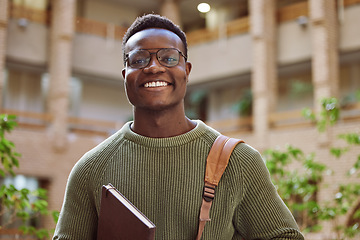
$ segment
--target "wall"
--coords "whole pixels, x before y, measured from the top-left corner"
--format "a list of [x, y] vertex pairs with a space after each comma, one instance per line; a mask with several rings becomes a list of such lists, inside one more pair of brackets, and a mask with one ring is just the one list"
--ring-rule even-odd
[[359, 4], [346, 8], [345, 12], [344, 17], [345, 18], [340, 21], [340, 29], [339, 33], [340, 39], [339, 38], [341, 52], [342, 51], [346, 52], [350, 51], [359, 50], [360, 48], [360, 29], [359, 25], [360, 19], [360, 4]]
[[133, 7], [125, 6], [119, 2], [113, 1], [90, 0], [87, 1], [83, 11], [85, 15], [83, 17], [94, 20], [102, 22], [112, 23], [118, 25], [125, 26], [129, 26], [132, 22], [138, 16], [139, 12]]
[[45, 65], [48, 60], [48, 28], [44, 25], [32, 22], [28, 22], [28, 25], [25, 27], [20, 27], [17, 20], [11, 19], [8, 25], [7, 46], [6, 57], [10, 60], [25, 63], [32, 65]]
[[197, 84], [215, 80], [223, 79], [231, 76], [238, 75], [242, 73], [250, 71], [251, 65], [252, 64], [251, 39], [248, 33], [231, 37], [227, 39], [222, 39], [218, 41], [205, 43], [200, 45], [190, 46], [189, 51], [189, 60], [194, 65], [190, 76], [189, 84]]
[[127, 99], [124, 88], [121, 84], [113, 84], [105, 85], [100, 83], [92, 82], [84, 82], [83, 86], [82, 97], [79, 109], [80, 108], [79, 117], [83, 118], [96, 119], [110, 121], [114, 121], [122, 123], [128, 120], [132, 115], [132, 108]]
[[111, 39], [107, 39], [100, 37], [92, 35], [82, 34], [76, 34], [74, 39], [73, 54], [72, 58], [74, 71], [80, 73], [88, 75], [93, 75], [99, 78], [109, 78], [117, 80], [122, 80], [121, 70], [123, 69], [123, 57], [122, 53], [121, 42], [117, 40]]

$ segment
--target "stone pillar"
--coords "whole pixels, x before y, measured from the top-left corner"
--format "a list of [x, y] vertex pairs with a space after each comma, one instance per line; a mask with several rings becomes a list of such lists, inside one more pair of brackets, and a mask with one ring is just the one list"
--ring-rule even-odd
[[322, 109], [319, 103], [322, 98], [334, 97], [338, 97], [339, 79], [338, 41], [338, 28], [336, 10], [336, 0], [310, 0], [309, 3], [310, 15], [312, 30], [312, 47], [313, 51], [312, 62], [312, 76], [314, 88], [314, 102], [315, 110], [317, 113]]
[[67, 142], [67, 123], [69, 99], [69, 90], [71, 74], [71, 69], [72, 41], [74, 32], [75, 6], [75, 0], [52, 0], [52, 16], [50, 44], [50, 63], [49, 67], [50, 79], [50, 85], [48, 103], [49, 111], [53, 118], [50, 129], [51, 137], [55, 150], [61, 151], [65, 149]]
[[181, 21], [179, 4], [179, 0], [162, 0], [161, 2], [161, 6], [160, 15], [161, 15], [165, 16], [171, 20], [176, 24], [181, 27]]
[[[314, 109], [316, 114], [318, 115], [322, 108], [320, 102], [322, 98], [338, 97], [339, 79], [338, 39], [338, 29], [336, 9], [336, 0], [309, 0], [310, 19], [312, 30], [312, 47], [313, 51], [312, 62], [312, 77], [314, 88]], [[331, 144], [331, 139], [334, 139], [331, 128], [327, 128], [324, 133], [319, 133], [317, 141], [318, 146], [317, 155], [326, 157], [320, 157], [319, 160], [327, 165], [332, 161], [336, 161], [333, 157], [329, 156], [329, 147]], [[337, 191], [337, 184], [331, 184], [339, 180], [339, 172], [334, 171], [334, 174], [324, 177], [322, 184], [330, 186], [325, 188], [320, 188], [318, 195], [319, 201], [327, 201], [329, 196], [334, 196]], [[332, 233], [332, 224], [326, 221], [321, 223], [325, 232]]]
[[4, 80], [5, 73], [4, 75], [5, 68], [6, 48], [7, 33], [8, 19], [8, 0], [0, 0], [0, 112], [2, 108], [2, 96], [5, 78]]
[[269, 113], [275, 110], [276, 105], [277, 87], [277, 72], [276, 45], [275, 41], [276, 37], [276, 0], [249, 0], [250, 16], [250, 21], [253, 50], [252, 75], [252, 80], [251, 80], [253, 96], [253, 123], [254, 131], [258, 145], [257, 148], [262, 149], [267, 146], [267, 142], [269, 126]]
[[[338, 39], [338, 29], [336, 9], [336, 0], [310, 0], [309, 3], [311, 26], [312, 26], [312, 47], [313, 51], [312, 62], [312, 77], [314, 88], [314, 109], [316, 114], [318, 115], [322, 108], [320, 102], [322, 98], [338, 97], [339, 79]], [[320, 147], [328, 145], [331, 138], [331, 130], [329, 127], [325, 132], [318, 135], [318, 143]]]

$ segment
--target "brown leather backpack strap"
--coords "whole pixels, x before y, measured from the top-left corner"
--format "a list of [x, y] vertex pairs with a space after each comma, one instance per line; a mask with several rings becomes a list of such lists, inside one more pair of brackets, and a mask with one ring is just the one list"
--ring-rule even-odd
[[209, 215], [212, 202], [215, 196], [215, 189], [219, 182], [226, 168], [231, 154], [233, 150], [237, 144], [244, 141], [238, 139], [232, 138], [227, 137], [223, 135], [219, 135], [212, 146], [207, 158], [204, 189], [203, 196], [202, 204], [200, 210], [199, 223], [198, 234], [195, 240], [200, 240], [206, 223], [211, 220]]

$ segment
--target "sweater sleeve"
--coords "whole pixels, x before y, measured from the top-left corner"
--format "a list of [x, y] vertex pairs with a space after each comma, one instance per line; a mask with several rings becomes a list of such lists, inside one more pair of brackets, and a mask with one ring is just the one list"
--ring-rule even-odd
[[74, 167], [70, 173], [66, 188], [64, 200], [57, 225], [55, 231], [53, 239], [70, 240], [86, 239], [89, 240], [96, 239], [97, 229], [97, 220], [98, 218], [96, 209], [93, 198], [90, 195], [88, 190], [90, 166], [86, 165], [85, 155]]
[[300, 232], [296, 223], [291, 213], [278, 194], [275, 187], [271, 181], [269, 172], [260, 154], [255, 150], [250, 148], [249, 152], [241, 160], [241, 173], [243, 177], [241, 185], [243, 189], [242, 199], [235, 212], [234, 221], [235, 227], [246, 240], [257, 239], [288, 240], [292, 239], [303, 240], [304, 238]]

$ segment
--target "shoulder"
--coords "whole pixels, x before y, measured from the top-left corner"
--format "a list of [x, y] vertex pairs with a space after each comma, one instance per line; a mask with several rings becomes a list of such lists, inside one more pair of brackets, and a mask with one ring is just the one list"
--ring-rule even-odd
[[77, 162], [74, 166], [70, 174], [70, 178], [71, 176], [76, 175], [80, 177], [84, 177], [88, 175], [100, 173], [102, 169], [106, 166], [106, 162], [108, 161], [110, 156], [114, 154], [118, 148], [124, 141], [124, 133], [123, 128], [127, 126], [125, 123], [124, 127], [115, 133], [93, 148], [84, 154]]
[[267, 170], [264, 159], [262, 157], [258, 150], [251, 146], [245, 143], [239, 143], [234, 149], [231, 155], [228, 166], [234, 168], [238, 171], [241, 171], [244, 176], [253, 174], [257, 171], [266, 172]]
[[[233, 162], [237, 164], [241, 164], [250, 165], [258, 163], [263, 164], [264, 162], [261, 155], [258, 150], [253, 147], [249, 145], [245, 143], [239, 143], [234, 149], [232, 153], [230, 158], [230, 162]], [[221, 133], [199, 120], [197, 120], [197, 122], [200, 128], [205, 129], [201, 132], [203, 132], [202, 139], [211, 147], [215, 140]]]
[[251, 146], [245, 143], [239, 143], [234, 149], [232, 156], [233, 157], [239, 159], [247, 160], [252, 159], [262, 159], [261, 156], [261, 155], [258, 150]]
[[249, 145], [245, 143], [239, 143], [235, 148], [230, 158], [228, 168], [240, 175], [242, 180], [246, 183], [250, 184], [250, 182], [263, 182], [267, 179], [270, 179], [270, 175], [265, 163], [265, 161], [261, 155], [258, 150]]

